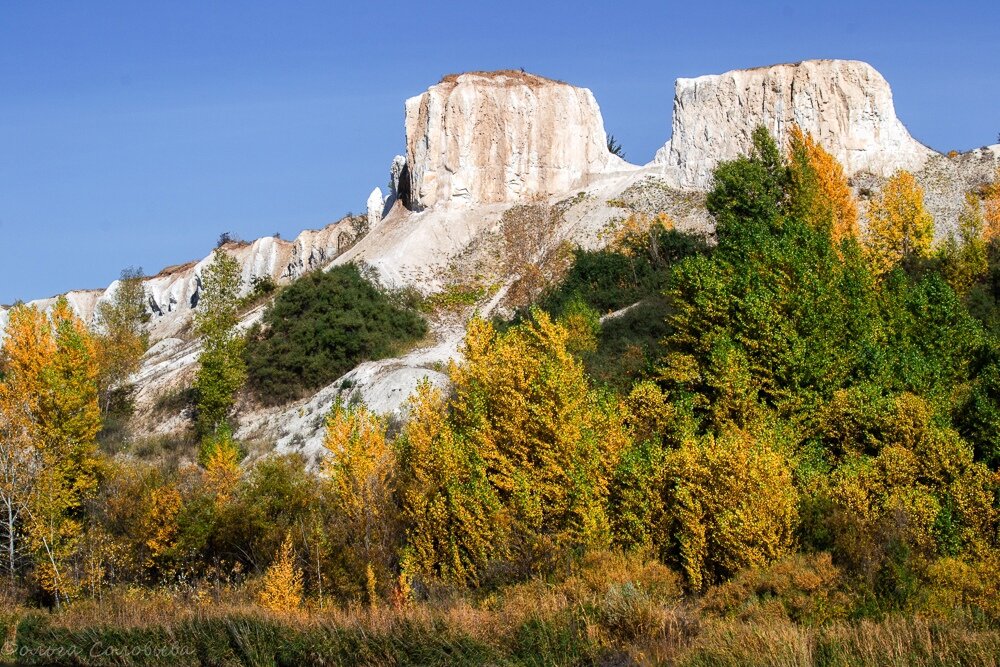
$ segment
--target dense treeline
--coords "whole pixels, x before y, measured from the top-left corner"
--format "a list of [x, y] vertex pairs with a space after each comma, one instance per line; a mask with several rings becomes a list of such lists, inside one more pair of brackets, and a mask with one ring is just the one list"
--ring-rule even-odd
[[[227, 296], [198, 317], [206, 346], [198, 379], [201, 464], [177, 469], [97, 453], [99, 364], [86, 332], [63, 304], [49, 318], [29, 308], [15, 309], [4, 345], [0, 406], [4, 444], [22, 442], [45, 463], [22, 472], [6, 453], [6, 480], [34, 474], [27, 495], [4, 491], [4, 525], [18, 555], [7, 562], [12, 589], [41, 604], [102, 598], [128, 587], [288, 612], [360, 603], [403, 610], [463, 597], [480, 613], [535, 603], [537, 622], [572, 628], [571, 609], [599, 630], [568, 635], [567, 655], [596, 660], [590, 650], [702, 641], [695, 627], [667, 636], [665, 614], [691, 613], [709, 624], [709, 619], [781, 621], [815, 633], [809, 643], [851, 634], [852, 623], [899, 614], [981, 633], [995, 646], [1000, 613], [1000, 309], [1000, 185], [967, 197], [958, 230], [937, 243], [914, 177], [901, 171], [866, 206], [855, 202], [842, 169], [809, 135], [795, 130], [785, 151], [760, 127], [747, 156], [719, 165], [707, 204], [717, 223], [714, 243], [675, 231], [668, 217], [633, 215], [619, 225], [602, 252], [578, 251], [568, 277], [510, 323], [470, 320], [460, 362], [450, 364], [448, 392], [422, 384], [410, 401], [407, 421], [398, 426], [358, 405], [336, 405], [327, 418], [327, 457], [315, 471], [300, 457], [270, 455], [243, 467], [227, 421], [243, 374], [277, 400], [336, 378], [353, 354], [382, 354], [393, 338], [422, 336], [423, 322], [366, 283], [354, 267], [308, 277], [282, 292], [244, 353]], [[82, 409], [54, 411], [46, 396], [71, 397]], [[524, 625], [512, 630], [513, 646], [532, 644]], [[538, 585], [557, 586], [560, 604]]]

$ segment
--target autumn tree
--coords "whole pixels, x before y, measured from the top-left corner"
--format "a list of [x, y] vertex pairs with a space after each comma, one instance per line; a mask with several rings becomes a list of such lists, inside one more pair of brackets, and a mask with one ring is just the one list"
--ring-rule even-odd
[[797, 521], [797, 495], [793, 482], [790, 464], [764, 437], [756, 438], [743, 431], [730, 430], [719, 436], [708, 435], [700, 440], [690, 440], [667, 455], [664, 463], [666, 484], [663, 490], [664, 522], [655, 538], [665, 557], [680, 566], [691, 589], [697, 591], [727, 578], [743, 568], [764, 566], [785, 554], [791, 549]]
[[898, 264], [917, 258], [929, 256], [934, 233], [934, 220], [924, 207], [924, 192], [910, 172], [900, 170], [886, 182], [879, 196], [871, 200], [867, 214], [868, 226], [864, 242], [875, 272], [885, 274]]
[[985, 194], [985, 235], [987, 242], [1000, 236], [1000, 167], [998, 167], [993, 183], [987, 186]]
[[456, 390], [451, 412], [457, 430], [468, 437], [484, 461], [489, 479], [508, 511], [514, 527], [524, 538], [529, 549], [551, 543], [599, 546], [608, 540], [608, 525], [605, 507], [611, 472], [626, 442], [618, 404], [590, 388], [581, 363], [570, 351], [571, 331], [538, 310], [530, 320], [501, 334], [483, 320], [471, 321], [463, 350], [465, 362], [452, 368], [451, 377]]
[[348, 573], [358, 585], [364, 584], [372, 599], [371, 589], [385, 589], [393, 583], [395, 562], [401, 536], [396, 499], [397, 466], [395, 452], [386, 434], [386, 422], [363, 406], [347, 408], [337, 403], [328, 415], [324, 444], [329, 453], [322, 466], [327, 479], [333, 506], [335, 529], [341, 537]]
[[221, 428], [228, 428], [227, 421], [237, 393], [245, 381], [247, 374], [243, 352], [245, 340], [237, 329], [240, 286], [242, 282], [239, 263], [222, 249], [217, 249], [209, 266], [203, 271], [198, 309], [195, 318], [195, 329], [201, 339], [202, 351], [199, 357], [199, 368], [195, 382], [198, 432], [203, 436], [214, 433]]
[[258, 594], [258, 601], [261, 606], [274, 612], [281, 613], [293, 612], [301, 606], [303, 599], [303, 575], [295, 560], [292, 538], [289, 532], [282, 544], [272, 563], [265, 572], [261, 584], [261, 588]]
[[0, 389], [0, 427], [2, 431], [2, 500], [4, 505], [8, 568], [15, 568], [19, 537], [23, 534], [26, 551], [34, 565], [34, 575], [41, 588], [59, 604], [76, 591], [67, 567], [75, 553], [83, 529], [82, 505], [96, 488], [97, 468], [96, 436], [101, 426], [97, 384], [99, 371], [95, 341], [64, 298], [57, 300], [48, 317], [33, 307], [19, 306], [12, 311], [3, 350], [4, 379]]
[[507, 556], [507, 529], [496, 492], [487, 479], [482, 459], [467, 440], [457, 435], [448, 418], [447, 404], [441, 390], [423, 380], [410, 400], [410, 418], [397, 445], [400, 468], [401, 516], [406, 529], [406, 545], [402, 554], [402, 589], [408, 590], [415, 579], [438, 579], [454, 583], [476, 585], [490, 561]]
[[[567, 327], [536, 310], [528, 320], [501, 333], [485, 320], [475, 319], [468, 325], [462, 363], [450, 367], [454, 396], [445, 407], [430, 389], [423, 389], [404, 439], [404, 463], [408, 512], [421, 527], [409, 535], [410, 557], [420, 563], [435, 563], [438, 570], [472, 581], [489, 559], [508, 559], [522, 575], [543, 568], [567, 549], [605, 546], [611, 541], [607, 502], [613, 469], [628, 440], [618, 400], [590, 387], [581, 362], [569, 351], [575, 337]], [[474, 538], [456, 535], [464, 525]], [[456, 513], [456, 497], [464, 508]]]
[[233, 437], [227, 424], [202, 438], [198, 459], [204, 469], [203, 480], [207, 489], [217, 502], [223, 504], [229, 500], [241, 476], [240, 463], [245, 453]]
[[3, 513], [4, 562], [13, 583], [22, 554], [23, 518], [29, 509], [32, 496], [41, 467], [42, 426], [39, 412], [44, 380], [43, 371], [55, 353], [55, 344], [47, 317], [37, 308], [21, 304], [11, 309], [0, 356], [0, 467], [0, 501]]
[[99, 368], [94, 340], [81, 320], [74, 313], [63, 297], [53, 307], [50, 317], [56, 351], [43, 371], [43, 389], [39, 405], [39, 420], [42, 426], [42, 471], [37, 480], [33, 502], [26, 526], [30, 544], [35, 555], [35, 575], [44, 590], [54, 595], [58, 603], [60, 595], [66, 600], [74, 591], [74, 584], [67, 578], [64, 566], [73, 555], [83, 530], [82, 504], [96, 489], [98, 464], [96, 438], [101, 426], [98, 392]]
[[828, 230], [835, 244], [846, 238], [858, 238], [857, 222], [858, 216], [857, 206], [841, 164], [816, 141], [810, 133], [805, 133], [796, 125], [791, 128], [789, 144], [789, 160], [791, 203], [792, 212], [815, 227]]
[[957, 234], [949, 233], [940, 250], [943, 261], [942, 271], [950, 286], [961, 294], [966, 294], [975, 282], [988, 272], [987, 246], [984, 236], [985, 226], [979, 199], [973, 192], [966, 194], [963, 208], [959, 216]]
[[102, 414], [106, 416], [110, 410], [115, 391], [126, 387], [129, 379], [139, 368], [141, 360], [149, 345], [149, 339], [143, 325], [147, 319], [145, 291], [143, 285], [143, 274], [141, 269], [128, 268], [123, 270], [110, 299], [99, 303], [96, 310], [97, 330], [95, 336], [100, 365], [99, 388]]

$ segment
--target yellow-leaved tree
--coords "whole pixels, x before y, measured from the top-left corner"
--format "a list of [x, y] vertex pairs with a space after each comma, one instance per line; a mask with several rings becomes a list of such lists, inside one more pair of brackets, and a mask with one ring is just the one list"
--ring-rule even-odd
[[[465, 578], [474, 580], [484, 558], [507, 558], [522, 575], [544, 568], [567, 549], [606, 546], [610, 538], [607, 502], [612, 472], [628, 440], [620, 401], [590, 388], [581, 362], [570, 351], [573, 335], [568, 327], [540, 311], [534, 311], [529, 320], [500, 333], [484, 320], [476, 318], [469, 323], [463, 352], [464, 362], [450, 367], [454, 396], [447, 406], [435, 405], [434, 393], [427, 388], [418, 398], [413, 423], [407, 432], [406, 466], [418, 466], [408, 474], [408, 506], [430, 519], [424, 523], [430, 534], [417, 529], [410, 536], [411, 557], [422, 563], [421, 572], [433, 563], [438, 571], [457, 571]], [[473, 500], [459, 520], [449, 499], [453, 493], [468, 493]], [[478, 538], [471, 545], [454, 539], [455, 526], [471, 523]], [[429, 471], [415, 459], [426, 455], [442, 457]], [[498, 536], [504, 536], [506, 544], [498, 544]]]
[[440, 579], [447, 582], [476, 585], [480, 575], [492, 559], [505, 557], [507, 530], [495, 492], [487, 481], [481, 459], [466, 440], [455, 433], [449, 419], [447, 404], [441, 390], [423, 380], [410, 400], [410, 418], [398, 445], [402, 502], [402, 520], [407, 529], [402, 561], [401, 593], [406, 596], [414, 579]]
[[835, 244], [847, 238], [858, 238], [858, 209], [842, 165], [815, 140], [813, 136], [796, 125], [790, 130], [789, 149], [789, 161], [793, 210], [812, 226], [829, 230]]
[[881, 275], [888, 272], [899, 263], [930, 255], [934, 232], [934, 220], [924, 207], [923, 188], [918, 185], [912, 174], [906, 171], [899, 171], [886, 182], [880, 194], [869, 203], [867, 215], [868, 226], [864, 239], [865, 246], [875, 272]]
[[655, 540], [666, 557], [680, 566], [691, 589], [697, 591], [728, 578], [743, 568], [763, 566], [787, 554], [792, 545], [797, 518], [797, 497], [789, 461], [763, 438], [756, 438], [743, 431], [731, 429], [717, 437], [709, 435], [699, 440], [689, 440], [666, 456], [662, 530]]
[[376, 591], [389, 592], [393, 583], [396, 559], [401, 540], [401, 531], [396, 504], [396, 487], [397, 469], [395, 452], [387, 436], [385, 421], [364, 407], [346, 408], [338, 402], [327, 418], [327, 428], [324, 443], [329, 453], [322, 466], [327, 477], [334, 515], [334, 532], [340, 538], [341, 550], [348, 576], [359, 590], [365, 590], [371, 605], [377, 601]]
[[64, 297], [53, 306], [50, 316], [56, 351], [43, 371], [43, 392], [40, 399], [39, 414], [43, 435], [42, 451], [43, 471], [38, 479], [34, 501], [27, 522], [27, 532], [35, 559], [35, 576], [43, 588], [59, 600], [60, 593], [65, 600], [76, 592], [75, 583], [66, 575], [64, 566], [73, 557], [83, 530], [82, 520], [83, 502], [96, 490], [98, 462], [96, 438], [101, 426], [98, 392], [99, 368], [95, 343], [84, 324], [73, 312]]
[[34, 576], [41, 589], [59, 604], [74, 595], [78, 586], [68, 571], [82, 535], [83, 503], [96, 489], [98, 462], [96, 437], [101, 425], [97, 383], [99, 370], [94, 340], [80, 319], [74, 313], [65, 298], [58, 299], [47, 316], [33, 307], [21, 305], [12, 311], [3, 350], [4, 379], [0, 391], [0, 409], [4, 430], [13, 436], [4, 443], [4, 501], [7, 511], [8, 567], [15, 567], [18, 535], [24, 534], [25, 552], [34, 566]]
[[203, 480], [207, 489], [214, 497], [217, 504], [224, 504], [229, 501], [241, 477], [240, 461], [243, 455], [240, 446], [233, 437], [227, 425], [215, 432], [203, 437], [199, 455], [200, 462], [204, 467]]
[[985, 237], [988, 242], [1000, 236], [1000, 167], [998, 167], [993, 183], [987, 186], [985, 194]]
[[553, 544], [603, 545], [609, 537], [605, 507], [611, 472], [627, 442], [619, 405], [590, 388], [581, 362], [569, 352], [570, 330], [541, 311], [534, 311], [530, 320], [499, 335], [487, 321], [475, 319], [469, 324], [464, 351], [464, 364], [452, 366], [451, 377], [456, 392], [451, 411], [456, 430], [468, 437], [485, 464], [487, 476], [509, 514], [516, 535], [527, 541], [526, 548], [548, 548]]
[[954, 555], [964, 551], [966, 561], [974, 562], [993, 552], [998, 513], [992, 500], [996, 487], [996, 474], [981, 462], [975, 460], [973, 448], [952, 429], [937, 423], [934, 407], [927, 400], [912, 394], [901, 394], [893, 400], [890, 410], [876, 418], [879, 440], [869, 446], [878, 450], [876, 455], [853, 457], [834, 471], [827, 494], [834, 556], [873, 583], [884, 574], [884, 564], [898, 557], [901, 546], [925, 562], [939, 555]]
[[296, 565], [291, 533], [287, 534], [272, 563], [265, 571], [258, 594], [258, 603], [263, 607], [277, 613], [287, 613], [295, 611], [302, 605], [304, 588], [302, 570]]
[[21, 304], [14, 307], [10, 312], [0, 357], [0, 506], [2, 510], [4, 565], [13, 584], [24, 553], [23, 538], [23, 525], [42, 465], [42, 428], [39, 411], [43, 387], [43, 371], [55, 353], [55, 342], [46, 316], [39, 309]]

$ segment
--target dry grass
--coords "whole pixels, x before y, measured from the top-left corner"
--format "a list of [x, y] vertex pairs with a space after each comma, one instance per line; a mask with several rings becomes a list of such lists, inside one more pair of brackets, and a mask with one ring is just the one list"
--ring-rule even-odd
[[[591, 555], [559, 581], [533, 580], [486, 594], [439, 589], [432, 599], [399, 607], [356, 604], [322, 608], [312, 605], [283, 615], [260, 608], [239, 591], [201, 603], [198, 596], [146, 591], [119, 591], [102, 603], [81, 601], [39, 622], [23, 622], [19, 647], [68, 646], [78, 653], [99, 642], [129, 646], [144, 642], [180, 642], [198, 652], [199, 660], [214, 650], [219, 664], [311, 664], [322, 657], [324, 664], [451, 664], [558, 665], [567, 664], [785, 666], [912, 665], [917, 666], [996, 665], [1000, 654], [1000, 632], [958, 618], [939, 620], [916, 616], [853, 623], [841, 620], [807, 626], [784, 617], [719, 616], [682, 596], [677, 574], [651, 559], [606, 553]], [[803, 580], [813, 571], [826, 576], [824, 563], [787, 564], [759, 577], [763, 582], [791, 568], [796, 590], [821, 585]], [[127, 662], [105, 664], [151, 664]]]

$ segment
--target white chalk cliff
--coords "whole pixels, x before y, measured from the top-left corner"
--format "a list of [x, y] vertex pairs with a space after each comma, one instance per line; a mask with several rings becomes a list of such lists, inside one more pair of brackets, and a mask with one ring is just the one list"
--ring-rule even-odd
[[868, 64], [857, 61], [835, 60], [813, 60], [676, 80], [671, 139], [657, 154], [654, 162], [664, 167], [666, 177], [678, 187], [696, 189], [709, 188], [713, 169], [721, 161], [734, 159], [748, 151], [753, 130], [762, 123], [784, 146], [793, 123], [809, 132], [843, 164], [848, 175], [866, 172], [885, 177], [900, 169], [917, 171], [936, 153], [913, 139], [896, 116], [890, 87], [884, 78]]
[[447, 77], [421, 95], [406, 101], [407, 160], [412, 208], [420, 209], [451, 201], [467, 203], [513, 203], [537, 196], [551, 196], [587, 185], [594, 175], [634, 168], [607, 150], [606, 136], [600, 111], [591, 91], [523, 72], [504, 71], [470, 73]]
[[[544, 231], [549, 247], [569, 243], [592, 249], [606, 243], [608, 224], [633, 212], [668, 212], [682, 229], [709, 232], [713, 223], [703, 204], [715, 165], [747, 152], [753, 128], [762, 123], [783, 143], [793, 122], [811, 133], [842, 162], [858, 188], [877, 192], [883, 178], [900, 168], [912, 170], [926, 187], [929, 207], [940, 227], [957, 216], [963, 193], [992, 179], [1000, 159], [1000, 146], [951, 157], [938, 154], [913, 139], [896, 117], [888, 84], [871, 66], [855, 61], [809, 61], [677, 81], [671, 140], [645, 168], [631, 165], [608, 152], [601, 113], [591, 91], [521, 72], [472, 73], [449, 77], [405, 103], [406, 156], [396, 156], [390, 168], [387, 196], [377, 187], [368, 195], [363, 215], [304, 232], [291, 242], [272, 237], [223, 247], [240, 262], [245, 292], [259, 276], [287, 283], [312, 270], [352, 261], [370, 266], [387, 286], [413, 287], [425, 294], [474, 279], [493, 287], [476, 307], [486, 316], [502, 306], [505, 289], [518, 277], [496, 262], [503, 253], [505, 213], [524, 203], [548, 205], [559, 213], [554, 228]], [[251, 406], [239, 414], [239, 438], [312, 453], [322, 451], [323, 416], [347, 390], [380, 412], [396, 412], [421, 378], [445, 385], [444, 361], [458, 355], [468, 312], [438, 314], [431, 321], [432, 341], [400, 358], [365, 363], [306, 400], [268, 410]], [[212, 257], [165, 269], [146, 281], [153, 344], [136, 379], [138, 418], [145, 433], [169, 433], [190, 423], [182, 414], [164, 415], [155, 407], [165, 395], [190, 384], [200, 347], [187, 330], [200, 296], [200, 275]], [[77, 314], [91, 322], [98, 303], [114, 295], [115, 283], [106, 290], [73, 291], [66, 295]], [[244, 315], [244, 327], [261, 315], [260, 305]], [[0, 338], [8, 313], [0, 306]], [[49, 308], [54, 298], [34, 302]]]
[[[325, 266], [352, 246], [357, 236], [357, 218], [347, 218], [317, 230], [304, 230], [293, 242], [269, 236], [248, 243], [232, 242], [223, 246], [223, 250], [235, 258], [241, 267], [242, 293], [246, 294], [253, 288], [255, 280], [269, 278], [280, 284], [292, 281], [308, 271]], [[211, 262], [214, 257], [210, 254], [199, 261], [168, 267], [143, 281], [150, 317], [150, 335], [154, 341], [176, 335], [186, 328], [192, 317], [200, 296], [202, 272]], [[71, 291], [64, 295], [76, 314], [92, 325], [98, 304], [113, 297], [118, 285], [116, 280], [105, 289]], [[55, 302], [57, 297], [33, 300], [28, 303], [47, 311]], [[0, 307], [0, 340], [8, 317], [6, 308]]]

